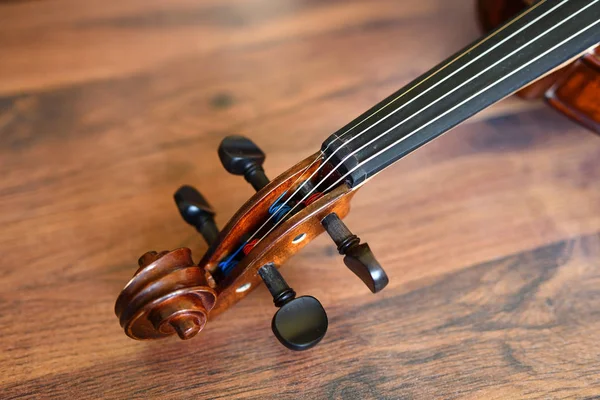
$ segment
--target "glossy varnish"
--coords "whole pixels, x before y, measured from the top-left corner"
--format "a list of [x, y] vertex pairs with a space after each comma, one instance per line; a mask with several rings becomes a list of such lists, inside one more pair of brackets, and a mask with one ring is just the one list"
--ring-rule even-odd
[[299, 355], [279, 346], [271, 332], [272, 298], [262, 286], [189, 341], [136, 342], [125, 336], [113, 312], [115, 298], [137, 268], [136, 260], [144, 251], [191, 247], [196, 263], [206, 248], [194, 230], [182, 222], [171, 196], [181, 184], [196, 184], [216, 209], [220, 228], [254, 192], [247, 183], [222, 171], [215, 149], [226, 134], [247, 134], [267, 152], [266, 172], [272, 178], [315, 151], [328, 134], [480, 35], [473, 3], [428, 0], [343, 2], [252, 1], [71, 1], [3, 2], [0, 6], [0, 168], [0, 250], [0, 393], [2, 398], [68, 397], [75, 398], [294, 398], [299, 392], [308, 398], [581, 398], [597, 396], [600, 331], [600, 191], [599, 138], [548, 107], [531, 110], [529, 103], [510, 102], [418, 150], [372, 180], [357, 193], [345, 223], [370, 246], [390, 276], [390, 285], [376, 297], [347, 270], [330, 239], [324, 234], [287, 262], [281, 273], [299, 295], [310, 294], [320, 299], [330, 318], [329, 331], [318, 347]]
[[[545, 99], [548, 104], [594, 132], [600, 134], [600, 46], [592, 46], [589, 50], [578, 56], [570, 63], [557, 69], [547, 76], [519, 91], [519, 95], [526, 99]], [[530, 5], [539, 3], [533, 0], [478, 0], [478, 7], [480, 22], [485, 31], [489, 31], [513, 17]]]

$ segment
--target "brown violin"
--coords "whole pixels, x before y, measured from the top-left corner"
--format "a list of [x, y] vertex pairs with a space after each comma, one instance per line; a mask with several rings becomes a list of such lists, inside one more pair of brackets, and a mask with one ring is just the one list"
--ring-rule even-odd
[[[204, 197], [190, 185], [176, 190], [174, 199], [183, 219], [200, 233], [209, 246], [201, 261], [194, 263], [189, 248], [146, 253], [139, 260], [139, 268], [116, 300], [115, 312], [126, 334], [137, 340], [156, 339], [176, 334], [183, 340], [198, 334], [210, 320], [234, 305], [263, 282], [269, 290], [277, 310], [272, 320], [272, 330], [281, 343], [292, 350], [306, 350], [322, 340], [328, 328], [327, 315], [320, 302], [312, 296], [296, 296], [278, 270], [289, 258], [324, 231], [332, 238], [347, 267], [375, 294], [387, 286], [388, 276], [369, 248], [342, 221], [349, 211], [350, 201], [357, 190], [371, 178], [404, 156], [449, 130], [466, 119], [533, 82], [523, 93], [540, 93], [555, 107], [588, 126], [597, 129], [599, 117], [597, 59], [591, 51], [600, 41], [600, 0], [541, 0], [382, 101], [327, 138], [315, 153], [271, 181], [261, 166], [266, 156], [253, 142], [240, 136], [225, 137], [218, 149], [220, 159], [227, 172], [244, 177], [257, 191], [220, 231], [214, 221], [214, 211]], [[487, 28], [506, 16], [491, 5], [514, 5], [509, 1], [482, 1], [479, 6]], [[573, 65], [556, 70], [575, 58], [580, 58]]]
[[[522, 98], [530, 100], [543, 99], [551, 106], [586, 127], [600, 134], [600, 46], [596, 46], [568, 65], [560, 67], [555, 71], [520, 90], [517, 94]], [[528, 7], [535, 4], [536, 0], [479, 0], [477, 4], [480, 22], [484, 31], [489, 32]]]

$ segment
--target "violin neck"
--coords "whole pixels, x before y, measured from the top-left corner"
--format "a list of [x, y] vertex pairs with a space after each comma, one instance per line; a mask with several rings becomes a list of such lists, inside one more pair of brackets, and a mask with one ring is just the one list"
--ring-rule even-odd
[[509, 22], [453, 56], [375, 106], [329, 137], [321, 146], [325, 161], [333, 166], [351, 187], [355, 187], [407, 154], [440, 135], [466, 119], [519, 89], [600, 42], [600, 0], [542, 0]]

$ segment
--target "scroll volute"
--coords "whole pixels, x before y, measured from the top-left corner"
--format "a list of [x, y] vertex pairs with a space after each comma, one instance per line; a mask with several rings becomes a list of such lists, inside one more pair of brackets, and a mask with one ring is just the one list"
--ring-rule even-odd
[[[342, 218], [349, 212], [350, 200], [354, 193], [348, 186], [342, 184], [301, 210], [280, 224], [252, 249], [233, 269], [226, 277], [220, 279], [209, 279], [210, 286], [217, 292], [218, 299], [214, 308], [210, 313], [209, 319], [223, 312], [243, 298], [262, 282], [257, 270], [270, 262], [279, 268], [289, 259], [307, 244], [324, 231], [321, 220], [330, 213], [335, 213]], [[214, 277], [218, 278], [218, 263], [235, 251], [248, 235], [254, 233], [270, 216], [269, 209], [284, 192], [291, 193], [317, 170], [321, 167], [320, 154], [315, 154], [302, 161], [272, 181], [252, 197], [231, 219], [221, 232], [216, 245], [204, 257], [198, 265]]]

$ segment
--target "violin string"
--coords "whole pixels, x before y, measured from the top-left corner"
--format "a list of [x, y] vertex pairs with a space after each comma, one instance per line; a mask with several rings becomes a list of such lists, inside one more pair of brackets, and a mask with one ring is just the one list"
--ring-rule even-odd
[[[497, 61], [469, 79], [445, 94], [416, 113], [403, 120], [361, 146], [342, 159], [337, 166], [330, 171], [316, 186], [320, 185], [340, 167], [345, 162], [355, 154], [401, 125], [425, 109], [433, 105], [454, 92], [515, 54], [516, 54], [553, 30], [557, 28], [589, 7], [600, 0], [594, 0], [592, 3], [572, 14], [567, 18], [555, 25], [538, 36]], [[446, 115], [450, 112], [481, 94], [488, 89], [496, 85], [555, 49], [554, 47], [535, 58], [487, 87], [478, 92], [474, 95], [423, 125], [377, 153], [371, 156], [354, 167], [336, 182], [332, 187], [358, 168], [395, 145], [407, 139], [422, 129]], [[562, 42], [560, 46], [594, 25], [593, 24]], [[326, 193], [331, 187], [324, 190]]]
[[[561, 2], [501, 41], [456, 70], [421, 93], [396, 109], [389, 114], [368, 127], [352, 138], [337, 149], [326, 159], [322, 163], [310, 176], [301, 183], [287, 199], [280, 206], [280, 208], [285, 207], [289, 202], [323, 167], [340, 149], [347, 145], [352, 141], [419, 98], [461, 71], [465, 68], [494, 50], [556, 9], [570, 0], [562, 0]], [[292, 184], [291, 187], [297, 184], [307, 170], [315, 164], [319, 160], [319, 156], [324, 156], [329, 147], [337, 140], [339, 140], [348, 133], [419, 86], [451, 65], [467, 54], [481, 45], [514, 23], [539, 6], [548, 0], [542, 0], [530, 8], [512, 21], [463, 52], [457, 57], [453, 59], [437, 70], [372, 113], [364, 119], [349, 128], [339, 135], [335, 135], [335, 139], [329, 143], [311, 163], [303, 170]], [[255, 238], [258, 233], [273, 219], [276, 213], [272, 213], [269, 217], [249, 238], [247, 242]], [[312, 193], [312, 189], [309, 194], [299, 201], [296, 205], [305, 200]], [[294, 207], [279, 221], [282, 221], [295, 207]], [[419, 111], [419, 113], [430, 106], [431, 104]], [[259, 239], [262, 240], [266, 235]], [[266, 234], [270, 233], [273, 228]]]
[[[332, 189], [350, 174], [358, 168], [379, 155], [412, 136], [417, 132], [484, 92], [532, 63], [587, 30], [594, 26], [600, 20], [595, 23], [580, 31], [533, 59], [509, 74], [478, 92], [464, 101], [398, 140], [357, 165], [341, 177], [333, 184], [323, 191], [325, 193]], [[441, 99], [437, 99], [435, 102], [428, 105], [410, 117], [402, 121], [348, 155], [323, 178], [294, 206], [270, 229], [261, 237], [260, 242], [277, 227], [298, 205], [315, 191], [317, 187], [323, 183], [326, 179], [339, 169], [339, 168], [346, 160], [371, 143], [386, 134]], [[580, 13], [600, 0], [593, 0], [590, 4], [572, 14], [567, 18], [551, 28], [543, 32], [535, 38], [511, 53], [495, 64], [503, 61], [537, 40]], [[462, 86], [474, 79], [472, 78], [461, 85]], [[323, 165], [330, 159], [323, 161]], [[566, 0], [558, 5], [565, 4]], [[457, 90], [461, 86], [452, 90]], [[554, 7], [551, 11], [558, 7]], [[491, 69], [488, 66], [487, 70]], [[345, 145], [350, 142], [349, 140]]]
[[[326, 189], [322, 192], [326, 192], [332, 189], [342, 182], [349, 174], [372, 159], [393, 147], [436, 120], [440, 118], [474, 98], [507, 78], [517, 72], [566, 43], [587, 30], [600, 23], [600, 19], [571, 36], [540, 55], [531, 60], [516, 70], [478, 92], [445, 112], [433, 120], [417, 129], [366, 159], [353, 168], [341, 177]], [[262, 236], [259, 242], [263, 240], [267, 236], [295, 209], [297, 205], [301, 203], [304, 199], [302, 199], [283, 216], [277, 223]], [[331, 173], [330, 173], [325, 177], [305, 196], [310, 196], [312, 193]], [[339, 163], [332, 171], [337, 170], [343, 163]], [[599, 0], [595, 0], [590, 5], [594, 4]]]
[[[461, 106], [514, 74], [561, 46], [600, 23], [600, 19], [589, 25], [546, 51], [540, 55], [537, 56], [522, 66], [508, 74], [499, 80], [491, 84], [440, 115], [429, 122], [382, 149], [378, 152], [365, 159], [354, 167], [341, 177], [334, 183], [327, 188], [324, 192], [332, 189], [340, 183], [350, 174], [358, 168], [376, 157], [387, 151], [401, 142], [407, 139], [415, 133], [417, 132]], [[598, 2], [599, 0], [594, 0], [591, 4]], [[324, 182], [325, 177], [319, 184]], [[335, 168], [339, 168], [340, 164]]]
[[[400, 94], [378, 109], [339, 135], [333, 133], [334, 139], [321, 153], [324, 153], [334, 142], [339, 140], [348, 133], [374, 116], [401, 98], [445, 69], [456, 62], [464, 56], [483, 44], [526, 15], [547, 1], [548, 0], [541, 0], [514, 19], [491, 34], [462, 52], [461, 54], [448, 62], [446, 64], [423, 79], [416, 84]], [[547, 12], [522, 28], [511, 36], [515, 35], [552, 11], [570, 0], [564, 0]], [[475, 59], [465, 65], [443, 80], [433, 85], [429, 90], [443, 82], [478, 59]], [[369, 129], [385, 119], [399, 110], [400, 108], [395, 110], [390, 114], [384, 118], [378, 121], [367, 129]], [[479, 58], [491, 51], [502, 43], [499, 43], [478, 57]], [[407, 105], [406, 103], [401, 108]]]

